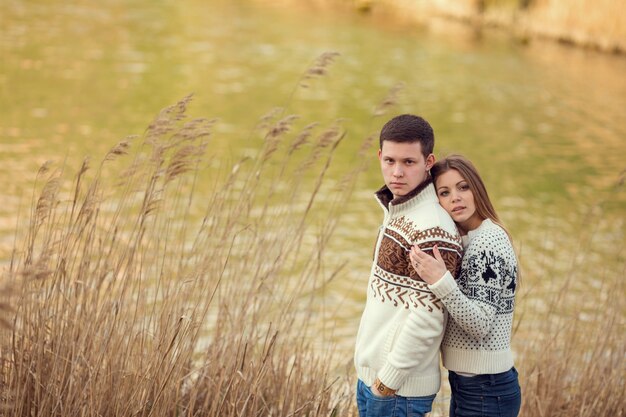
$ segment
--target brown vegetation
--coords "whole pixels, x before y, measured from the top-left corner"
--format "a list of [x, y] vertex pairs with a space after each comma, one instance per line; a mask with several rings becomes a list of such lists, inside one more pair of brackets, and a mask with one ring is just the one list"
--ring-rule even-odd
[[441, 14], [466, 20], [476, 24], [501, 27], [510, 31], [521, 40], [526, 41], [533, 38], [543, 38], [555, 40], [564, 43], [609, 52], [626, 53], [626, 8], [622, 3], [611, 0], [571, 0], [565, 1], [545, 0], [445, 0], [437, 2], [436, 11]]
[[[355, 165], [336, 181], [327, 181], [333, 155], [345, 132], [335, 123], [326, 129], [310, 122], [298, 129], [299, 119], [278, 110], [260, 123], [259, 154], [211, 171], [212, 179], [201, 180], [213, 122], [203, 119], [186, 121], [188, 98], [163, 111], [140, 138], [129, 138], [112, 149], [94, 171], [86, 160], [69, 188], [63, 171], [44, 165], [38, 173], [39, 191], [33, 198], [29, 226], [0, 282], [0, 416], [354, 416], [354, 374], [336, 374], [333, 341], [320, 339], [317, 323], [320, 290], [337, 275], [341, 265], [329, 263], [325, 251], [339, 218], [339, 203], [347, 198], [371, 150], [372, 136], [360, 146]], [[524, 296], [518, 301], [530, 313], [517, 315], [515, 342], [523, 392], [523, 416], [624, 416], [624, 285], [620, 277], [607, 276], [599, 292], [583, 300], [569, 290], [572, 282], [585, 279], [574, 267], [565, 285], [547, 294], [541, 311], [532, 311]], [[525, 274], [523, 287], [532, 296], [531, 283], [545, 280]], [[397, 89], [375, 111], [380, 116], [393, 102]], [[323, 69], [306, 74], [306, 82]], [[314, 65], [327, 65], [329, 56]]]
[[451, 19], [468, 23], [475, 29], [486, 27], [497, 27], [510, 32], [515, 38], [524, 43], [537, 38], [554, 40], [561, 43], [613, 53], [626, 54], [626, 4], [617, 0], [437, 0], [430, 1], [400, 0], [308, 0], [304, 2], [289, 0], [255, 0], [267, 3], [297, 3], [300, 7], [302, 3], [318, 8], [337, 8], [350, 9], [363, 13], [387, 16], [398, 22], [415, 23], [428, 26], [437, 18]]
[[[24, 246], [17, 249], [3, 280], [0, 399], [0, 416], [179, 416], [184, 415], [257, 416], [326, 415], [345, 410], [351, 401], [337, 393], [338, 378], [330, 374], [331, 351], [311, 348], [317, 291], [336, 273], [336, 267], [325, 265], [322, 251], [337, 222], [336, 202], [346, 197], [362, 164], [357, 163], [334, 188], [336, 201], [326, 201], [313, 215], [320, 189], [334, 152], [343, 137], [343, 130], [334, 125], [325, 130], [311, 124], [292, 136], [296, 116], [270, 117], [264, 121], [264, 144], [256, 158], [244, 158], [213, 181], [212, 190], [197, 189], [195, 183], [205, 158], [212, 122], [201, 119], [185, 121], [188, 98], [160, 113], [141, 139], [129, 139], [112, 148], [91, 177], [87, 160], [80, 169], [71, 189], [67, 189], [62, 172], [43, 167], [37, 178], [45, 182], [35, 201]], [[318, 216], [327, 219], [318, 230], [310, 225]], [[196, 212], [201, 205], [206, 213]]]
[[519, 353], [515, 363], [520, 373], [523, 401], [521, 416], [539, 416], [562, 417], [575, 415], [580, 416], [625, 416], [626, 404], [623, 394], [626, 389], [626, 366], [624, 359], [626, 348], [624, 341], [625, 328], [624, 315], [625, 307], [623, 299], [624, 285], [617, 277], [603, 277], [603, 287], [600, 291], [583, 295], [571, 293], [570, 286], [577, 279], [590, 279], [573, 272], [562, 286], [554, 291], [541, 294], [543, 298], [541, 311], [532, 311], [530, 305], [522, 306], [527, 312], [526, 317], [518, 315], [517, 320], [518, 331], [514, 338], [514, 345]]

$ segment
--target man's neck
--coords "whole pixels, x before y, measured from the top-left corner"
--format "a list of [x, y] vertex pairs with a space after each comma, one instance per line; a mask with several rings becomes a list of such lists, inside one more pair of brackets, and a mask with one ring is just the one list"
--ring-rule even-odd
[[379, 190], [376, 194], [382, 203], [388, 208], [390, 204], [394, 205], [398, 205], [410, 200], [419, 194], [432, 183], [432, 179], [429, 175], [424, 181], [411, 191], [404, 195], [398, 196], [392, 194], [388, 187], [385, 186]]

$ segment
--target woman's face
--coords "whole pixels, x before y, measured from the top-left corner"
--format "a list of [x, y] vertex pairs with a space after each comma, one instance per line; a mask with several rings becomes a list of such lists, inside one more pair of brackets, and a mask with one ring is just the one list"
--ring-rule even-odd
[[435, 185], [440, 205], [447, 211], [463, 232], [467, 232], [475, 229], [481, 224], [483, 219], [477, 214], [473, 193], [470, 188], [468, 183], [460, 174], [456, 169], [450, 169], [436, 178]]

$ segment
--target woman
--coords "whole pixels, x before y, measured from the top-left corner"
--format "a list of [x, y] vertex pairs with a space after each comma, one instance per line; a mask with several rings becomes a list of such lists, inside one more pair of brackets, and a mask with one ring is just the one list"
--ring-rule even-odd
[[452, 155], [436, 163], [431, 170], [440, 204], [451, 216], [461, 232], [465, 251], [458, 280], [454, 279], [446, 267], [437, 246], [433, 248], [434, 258], [416, 247], [412, 248], [410, 255], [414, 268], [431, 290], [444, 304], [449, 314], [446, 330], [441, 347], [444, 366], [449, 370], [449, 379], [452, 393], [450, 407], [450, 417], [479, 416], [517, 416], [521, 405], [521, 393], [517, 372], [513, 366], [513, 357], [510, 345], [515, 296], [518, 274], [517, 260], [508, 233], [502, 225], [490, 201], [484, 185], [477, 171], [470, 161], [460, 155]]

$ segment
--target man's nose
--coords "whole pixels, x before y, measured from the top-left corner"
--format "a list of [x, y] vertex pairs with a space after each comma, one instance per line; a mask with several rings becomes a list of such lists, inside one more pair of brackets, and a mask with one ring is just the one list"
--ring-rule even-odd
[[399, 178], [403, 176], [403, 172], [400, 166], [395, 166], [393, 172], [394, 177], [398, 177]]

